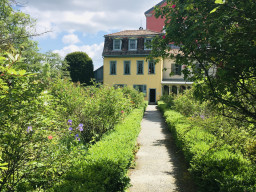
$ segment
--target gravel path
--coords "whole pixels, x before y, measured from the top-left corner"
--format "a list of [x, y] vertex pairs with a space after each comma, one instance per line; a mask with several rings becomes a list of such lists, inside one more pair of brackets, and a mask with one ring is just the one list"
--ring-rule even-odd
[[138, 142], [140, 146], [140, 148], [136, 156], [136, 168], [130, 171], [129, 175], [130, 177], [132, 186], [129, 190], [129, 192], [196, 192], [195, 187], [192, 182], [186, 169], [186, 164], [184, 163], [184, 159], [180, 151], [176, 147], [169, 131], [160, 112], [157, 110], [155, 105], [149, 105], [146, 111], [143, 119], [141, 123], [141, 131], [138, 138]]

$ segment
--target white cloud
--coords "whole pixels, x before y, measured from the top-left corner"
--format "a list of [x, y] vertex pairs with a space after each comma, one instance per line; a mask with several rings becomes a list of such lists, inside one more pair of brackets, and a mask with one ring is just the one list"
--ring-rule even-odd
[[25, 0], [28, 2], [26, 7], [22, 8], [21, 10], [31, 15], [32, 17], [37, 19], [39, 31], [47, 31], [49, 30], [53, 32], [46, 35], [50, 35], [53, 38], [61, 32], [66, 32], [71, 30], [78, 31], [85, 33], [96, 33], [99, 31], [121, 30], [125, 28], [135, 29], [139, 28], [142, 21], [145, 28], [145, 19], [144, 12], [156, 4], [160, 2], [160, 0], [139, 0], [141, 1], [133, 0], [128, 1], [126, 0], [90, 0], [86, 1], [82, 0], [44, 0], [40, 1], [30, 0]]
[[[21, 11], [27, 13], [37, 20], [37, 33], [43, 33], [47, 31], [52, 31], [37, 38], [47, 42], [51, 38], [53, 43], [56, 40], [56, 46], [52, 43], [49, 43], [49, 50], [55, 50], [54, 52], [59, 53], [64, 58], [69, 53], [76, 51], [82, 51], [87, 53], [93, 60], [95, 69], [99, 67], [103, 64], [102, 53], [104, 43], [98, 43], [102, 41], [99, 37], [92, 38], [93, 35], [105, 33], [112, 33], [113, 31], [117, 31], [129, 29], [138, 29], [142, 25], [145, 29], [145, 17], [143, 13], [161, 1], [159, 0], [111, 0], [52, 0], [19, 0], [22, 1], [26, 1], [27, 3], [25, 7], [21, 7]], [[83, 43], [84, 37], [86, 37], [86, 42], [84, 41], [87, 45], [76, 45], [76, 43]], [[62, 37], [59, 36], [64, 34], [69, 34]], [[59, 40], [62, 40], [63, 46]], [[64, 48], [58, 48], [62, 46]], [[80, 36], [76, 35], [83, 34]]]
[[77, 35], [73, 34], [71, 34], [63, 36], [62, 41], [64, 44], [75, 44], [80, 42], [80, 41]]
[[76, 45], [70, 45], [66, 46], [59, 50], [55, 50], [52, 52], [57, 53], [63, 58], [65, 58], [65, 57], [68, 53], [77, 52], [75, 51], [80, 51], [84, 52], [88, 54], [90, 58], [92, 58], [94, 64], [94, 68], [96, 69], [101, 66], [103, 65], [102, 53], [104, 44], [103, 42], [99, 44], [87, 45], [78, 46]]

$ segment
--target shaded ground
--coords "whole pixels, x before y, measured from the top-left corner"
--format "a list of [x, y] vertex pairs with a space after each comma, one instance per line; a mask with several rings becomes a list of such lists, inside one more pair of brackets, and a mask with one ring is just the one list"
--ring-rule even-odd
[[195, 192], [196, 190], [194, 185], [190, 178], [188, 173], [186, 169], [187, 168], [183, 157], [181, 153], [177, 148], [168, 129], [160, 112], [157, 110], [155, 105], [149, 105], [146, 111], [143, 119], [141, 123], [141, 131], [138, 138], [138, 142], [140, 146], [140, 148], [136, 156], [136, 168], [130, 171], [129, 176], [130, 176], [132, 187], [128, 190], [131, 192]]

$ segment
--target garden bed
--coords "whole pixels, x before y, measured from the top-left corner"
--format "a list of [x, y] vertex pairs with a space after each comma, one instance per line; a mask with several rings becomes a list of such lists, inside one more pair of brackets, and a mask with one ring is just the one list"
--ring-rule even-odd
[[175, 139], [177, 145], [183, 152], [190, 167], [189, 170], [194, 178], [200, 190], [204, 192], [215, 192], [219, 191], [228, 192], [226, 191], [235, 192], [239, 192], [243, 191], [250, 192], [256, 191], [256, 180], [255, 165], [245, 158], [239, 150], [235, 150], [229, 145], [224, 143], [222, 146], [217, 145], [220, 141], [211, 133], [206, 129], [195, 124], [188, 118], [173, 110], [167, 108], [167, 105], [161, 101], [157, 103], [159, 108], [163, 113], [163, 115]]

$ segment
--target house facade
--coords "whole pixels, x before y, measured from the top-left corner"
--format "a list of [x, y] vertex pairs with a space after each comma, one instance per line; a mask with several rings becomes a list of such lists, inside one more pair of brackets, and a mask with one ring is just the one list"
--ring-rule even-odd
[[163, 34], [147, 30], [140, 29], [138, 30], [128, 30], [106, 35], [105, 36], [105, 41], [103, 53], [104, 61], [104, 70], [103, 81], [105, 85], [116, 86], [129, 86], [134, 88], [144, 93], [145, 100], [154, 103], [159, 99], [162, 94], [162, 89], [161, 85], [163, 64], [163, 60], [160, 60], [157, 64], [155, 61], [151, 61], [147, 60], [147, 57], [150, 53], [151, 49], [149, 45], [153, 37]]
[[[138, 30], [127, 30], [106, 35], [105, 36], [104, 50], [102, 55], [104, 59], [103, 68], [103, 82], [105, 85], [122, 87], [129, 86], [143, 92], [145, 99], [151, 103], [155, 103], [163, 95], [168, 95], [172, 93], [177, 94], [181, 93], [192, 86], [193, 82], [188, 82], [184, 80], [184, 77], [181, 72], [185, 66], [176, 65], [174, 59], [166, 58], [157, 58], [158, 62], [146, 60], [151, 51], [150, 43], [155, 36], [161, 36], [165, 34], [161, 32], [164, 26], [164, 19], [160, 18], [156, 19], [154, 16], [154, 7], [145, 12], [147, 19], [147, 27], [146, 31], [141, 28]], [[172, 54], [177, 54], [179, 51], [179, 47], [171, 45]], [[159, 6], [163, 6], [167, 5], [165, 0], [158, 4]]]

